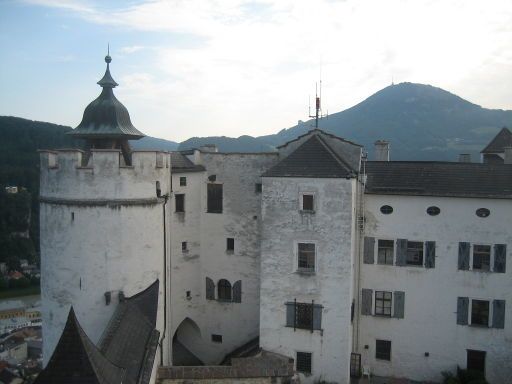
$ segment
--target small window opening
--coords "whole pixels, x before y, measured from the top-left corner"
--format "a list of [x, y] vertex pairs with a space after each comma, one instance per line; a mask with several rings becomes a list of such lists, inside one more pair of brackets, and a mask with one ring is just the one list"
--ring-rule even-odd
[[302, 197], [302, 210], [307, 211], [314, 211], [314, 195], [310, 194], [303, 194]]
[[75, 213], [73, 212], [71, 212], [71, 221], [74, 221], [75, 217]]
[[467, 350], [467, 370], [477, 371], [481, 372], [485, 374], [485, 363], [486, 353], [485, 351], [471, 350]]
[[393, 212], [393, 208], [392, 207], [388, 205], [383, 205], [385, 206], [381, 206], [380, 210], [382, 214], [391, 214]]
[[312, 353], [306, 352], [297, 352], [296, 355], [296, 371], [299, 372], [307, 374], [311, 374], [312, 370]]
[[436, 206], [429, 206], [426, 211], [428, 215], [432, 216], [436, 216], [439, 215], [440, 211], [440, 208]]
[[188, 251], [188, 245], [186, 241], [183, 241], [181, 245], [182, 245], [182, 252], [184, 252]]
[[262, 191], [262, 183], [256, 183], [255, 186], [255, 192], [257, 193], [261, 193]]
[[175, 197], [175, 212], [184, 212], [185, 210], [185, 195], [183, 194], [176, 194]]
[[485, 218], [489, 216], [490, 214], [490, 210], [486, 208], [480, 208], [475, 211], [477, 212], [475, 212], [478, 217]]
[[375, 354], [376, 359], [385, 360], [391, 361], [391, 341], [385, 340], [376, 340], [376, 356]]
[[216, 334], [212, 334], [211, 337], [212, 342], [218, 343], [222, 343], [222, 335]]
[[186, 291], [186, 297], [189, 301], [191, 298], [191, 291], [189, 290], [190, 291]]
[[229, 251], [233, 252], [234, 250], [234, 238], [227, 238], [227, 246], [226, 250]]
[[180, 186], [186, 186], [187, 184], [187, 178], [185, 177], [180, 177]]
[[158, 181], [156, 181], [156, 193], [157, 197], [161, 197], [161, 191], [160, 182]]

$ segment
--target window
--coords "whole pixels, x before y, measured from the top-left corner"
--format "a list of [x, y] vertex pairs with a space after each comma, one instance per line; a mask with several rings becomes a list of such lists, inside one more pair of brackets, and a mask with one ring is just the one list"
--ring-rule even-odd
[[388, 205], [383, 205], [385, 206], [381, 206], [380, 210], [382, 214], [391, 214], [393, 212], [393, 208], [392, 207]]
[[234, 252], [234, 238], [227, 238], [227, 245], [226, 250], [229, 252]]
[[315, 243], [298, 243], [298, 270], [306, 272], [315, 272]]
[[186, 241], [183, 241], [182, 244], [182, 252], [187, 252], [188, 250], [188, 246]]
[[296, 301], [286, 303], [286, 326], [296, 329], [306, 329], [311, 331], [316, 330], [321, 330], [321, 323], [323, 306], [313, 302], [307, 303], [300, 303]]
[[296, 371], [299, 372], [307, 374], [311, 374], [312, 370], [312, 354], [307, 352], [297, 352], [296, 355]]
[[392, 240], [378, 240], [378, 261], [377, 259], [378, 264], [382, 264], [393, 265], [394, 247], [394, 241]]
[[183, 194], [176, 194], [175, 197], [175, 212], [184, 212], [185, 210], [185, 195]]
[[296, 325], [295, 323], [296, 328], [311, 329], [313, 328], [313, 305], [308, 303], [296, 303], [296, 309], [295, 307], [296, 315]]
[[439, 215], [440, 212], [440, 208], [435, 206], [429, 206], [426, 211], [428, 215], [432, 216], [436, 216]]
[[218, 343], [222, 343], [222, 335], [214, 334], [212, 334], [211, 337], [212, 342]]
[[490, 210], [486, 208], [478, 208], [475, 213], [478, 217], [485, 218], [489, 216], [490, 214]]
[[187, 184], [187, 178], [185, 177], [180, 177], [180, 186], [186, 186]]
[[471, 350], [467, 350], [467, 370], [479, 371], [480, 372], [485, 373], [485, 361], [486, 353], [485, 351]]
[[385, 340], [376, 340], [376, 353], [375, 355], [376, 359], [385, 360], [391, 361], [391, 341]]
[[220, 279], [217, 286], [218, 290], [218, 300], [221, 301], [231, 301], [232, 296], [231, 285], [229, 281], [225, 279]]
[[423, 264], [423, 242], [414, 242], [408, 241], [407, 245], [407, 249], [406, 264], [409, 265], [413, 265], [422, 266]]
[[312, 194], [302, 194], [302, 210], [305, 211], [314, 211], [314, 195]]
[[471, 313], [471, 324], [476, 325], [489, 326], [489, 301], [481, 300], [472, 300]]
[[216, 184], [209, 183], [207, 186], [207, 213], [222, 213], [223, 207], [223, 184]]
[[479, 245], [475, 244], [473, 247], [473, 270], [488, 271], [490, 270], [491, 245]]
[[257, 193], [261, 193], [262, 191], [262, 183], [256, 183], [255, 186], [255, 192]]
[[391, 316], [392, 294], [392, 292], [382, 291], [375, 291], [375, 315], [386, 316], [392, 317]]

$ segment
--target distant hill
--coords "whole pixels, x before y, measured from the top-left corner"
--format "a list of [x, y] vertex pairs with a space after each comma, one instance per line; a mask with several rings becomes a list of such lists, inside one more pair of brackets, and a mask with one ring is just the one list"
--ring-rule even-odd
[[154, 150], [169, 151], [173, 151], [177, 150], [179, 143], [163, 139], [146, 136], [139, 140], [130, 141], [130, 144], [133, 150]]
[[199, 147], [206, 144], [215, 144], [218, 148], [220, 152], [270, 152], [275, 151], [275, 147], [271, 144], [250, 136], [241, 136], [237, 138], [232, 138], [224, 136], [214, 136], [205, 138], [193, 137], [179, 144], [179, 150], [185, 150]]
[[[320, 120], [319, 127], [324, 130], [353, 141], [365, 146], [371, 158], [373, 157], [373, 143], [380, 138], [391, 141], [391, 157], [395, 160], [456, 160], [458, 153], [470, 153], [474, 161], [478, 161], [480, 151], [502, 127], [512, 125], [512, 111], [486, 109], [465, 100], [445, 90], [428, 85], [409, 83], [402, 83], [384, 88], [353, 107]], [[270, 147], [282, 144], [312, 129], [314, 121], [310, 120], [289, 128], [272, 135], [257, 137], [242, 136], [245, 143], [258, 143], [246, 149], [250, 151], [260, 151], [262, 144]], [[238, 151], [237, 146], [240, 139], [210, 137], [194, 139], [194, 146], [220, 139], [217, 145], [225, 151]]]

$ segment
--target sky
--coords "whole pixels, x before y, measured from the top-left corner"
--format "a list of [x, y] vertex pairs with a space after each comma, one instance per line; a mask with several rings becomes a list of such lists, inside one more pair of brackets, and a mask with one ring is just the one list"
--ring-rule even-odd
[[344, 0], [282, 0], [276, 1], [218, 0], [116, 0], [0, 0], [0, 115], [16, 116], [75, 127], [80, 123], [84, 108], [101, 93], [97, 82], [105, 71], [104, 56], [110, 43], [111, 75], [120, 84], [115, 91], [117, 98], [128, 108], [133, 124], [147, 135], [178, 141], [195, 136], [257, 136], [275, 133], [307, 119], [309, 98], [313, 101], [316, 83], [322, 78], [322, 104], [324, 112], [337, 112], [353, 106], [391, 83], [410, 82], [435, 85], [487, 108], [512, 109], [512, 0]]

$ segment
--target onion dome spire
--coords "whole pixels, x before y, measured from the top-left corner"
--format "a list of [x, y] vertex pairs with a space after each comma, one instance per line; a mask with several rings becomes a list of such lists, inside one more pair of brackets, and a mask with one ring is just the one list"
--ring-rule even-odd
[[115, 82], [110, 73], [109, 66], [109, 65], [112, 60], [111, 55], [110, 57], [109, 52], [105, 57], [105, 61], [107, 64], [106, 72], [101, 80], [97, 82], [101, 87], [106, 88], [113, 88], [119, 85], [119, 84]]

